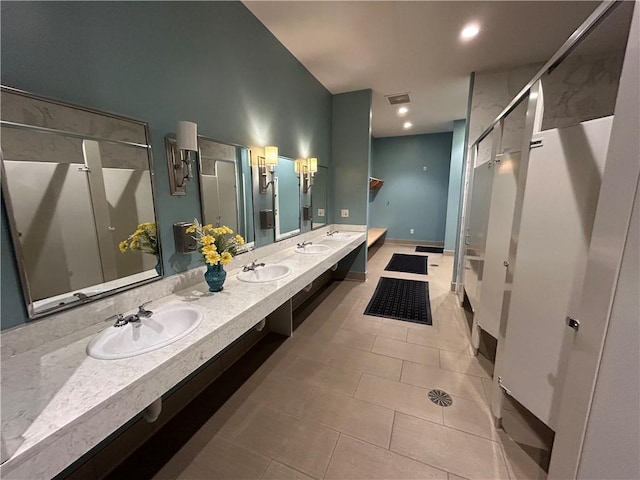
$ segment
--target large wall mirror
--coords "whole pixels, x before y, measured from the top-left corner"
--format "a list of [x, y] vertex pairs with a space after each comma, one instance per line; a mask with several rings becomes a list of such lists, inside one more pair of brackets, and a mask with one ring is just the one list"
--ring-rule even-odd
[[278, 241], [299, 234], [301, 230], [300, 224], [301, 216], [301, 200], [300, 183], [298, 175], [295, 170], [295, 161], [289, 158], [280, 156], [274, 171], [273, 175], [275, 226], [275, 240]]
[[328, 167], [320, 166], [313, 179], [313, 185], [311, 189], [311, 200], [313, 213], [312, 216], [312, 229], [321, 228], [327, 224], [328, 202]]
[[251, 188], [250, 158], [249, 151], [246, 147], [222, 143], [206, 137], [198, 136], [199, 156], [199, 169], [202, 215], [202, 221], [206, 224], [225, 225], [241, 235], [249, 246], [253, 243], [254, 238], [253, 207]]
[[156, 222], [152, 183], [153, 172], [147, 125], [139, 121], [46, 99], [2, 86], [1, 95], [2, 192], [5, 202], [29, 317], [34, 318], [79, 304], [156, 278], [161, 274], [160, 247], [156, 233]]

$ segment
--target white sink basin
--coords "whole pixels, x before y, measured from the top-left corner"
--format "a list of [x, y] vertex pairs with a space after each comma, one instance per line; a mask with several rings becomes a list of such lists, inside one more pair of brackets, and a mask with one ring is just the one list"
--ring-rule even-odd
[[327, 238], [340, 239], [342, 240], [351, 238], [354, 236], [358, 234], [358, 232], [348, 232], [344, 231], [346, 232], [337, 232], [330, 236]]
[[158, 349], [176, 341], [192, 332], [201, 323], [203, 316], [199, 309], [189, 306], [176, 306], [154, 311], [151, 317], [143, 318], [138, 322], [129, 323], [120, 327], [112, 326], [103, 331], [91, 340], [87, 347], [87, 355], [99, 359], [117, 359], [135, 356]]
[[298, 247], [295, 250], [296, 253], [303, 254], [319, 254], [327, 252], [331, 249], [328, 245], [320, 244], [310, 244], [312, 245], [307, 245], [302, 248]]
[[241, 272], [237, 275], [238, 280], [250, 283], [264, 283], [278, 280], [285, 277], [290, 274], [291, 270], [288, 266], [276, 264], [271, 265], [260, 266], [251, 271]]

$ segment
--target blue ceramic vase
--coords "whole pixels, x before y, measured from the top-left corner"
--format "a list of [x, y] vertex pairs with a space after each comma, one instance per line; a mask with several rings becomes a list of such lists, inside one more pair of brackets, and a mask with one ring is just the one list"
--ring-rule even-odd
[[226, 272], [221, 264], [213, 265], [207, 264], [207, 270], [204, 275], [206, 281], [209, 287], [209, 292], [218, 292], [223, 290], [223, 285], [226, 278]]

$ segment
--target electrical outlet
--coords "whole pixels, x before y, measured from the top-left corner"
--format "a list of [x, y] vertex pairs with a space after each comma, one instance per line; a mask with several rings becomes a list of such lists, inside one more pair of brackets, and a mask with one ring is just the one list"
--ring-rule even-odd
[[346, 218], [349, 217], [349, 210], [347, 209], [342, 209], [341, 212], [341, 216], [342, 218]]
[[318, 209], [317, 213], [318, 217], [324, 217], [325, 215], [325, 209], [319, 208]]
[[414, 230], [412, 227], [410, 230], [410, 234], [414, 234]]

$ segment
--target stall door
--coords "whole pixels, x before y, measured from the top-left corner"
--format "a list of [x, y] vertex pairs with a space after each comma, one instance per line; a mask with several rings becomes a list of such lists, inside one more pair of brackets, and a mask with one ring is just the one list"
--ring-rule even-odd
[[556, 426], [559, 397], [564, 381], [564, 372], [569, 346], [565, 341], [571, 331], [566, 326], [566, 315], [581, 293], [587, 256], [613, 117], [604, 117], [569, 127], [546, 131], [534, 136], [533, 142], [541, 141], [541, 146], [531, 149], [508, 317], [502, 375], [502, 383], [512, 396], [554, 430]]

